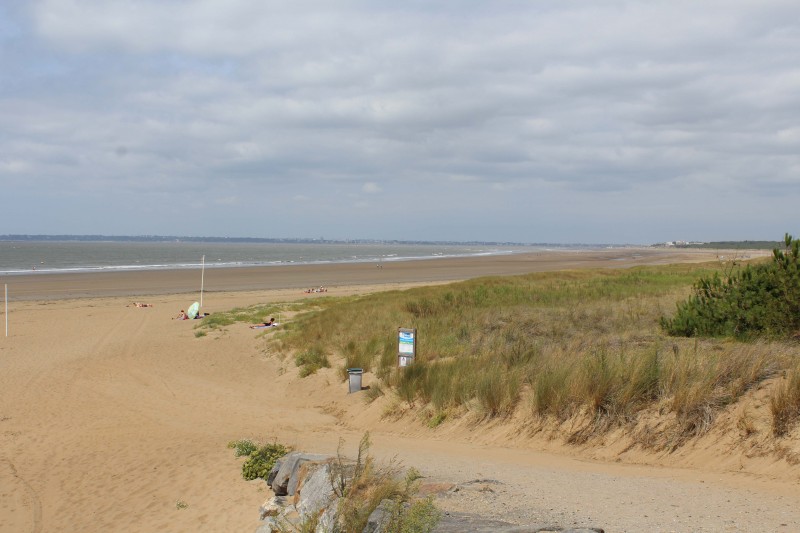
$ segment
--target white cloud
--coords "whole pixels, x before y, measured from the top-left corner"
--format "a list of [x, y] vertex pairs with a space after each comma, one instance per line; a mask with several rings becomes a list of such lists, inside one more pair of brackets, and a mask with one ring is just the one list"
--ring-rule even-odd
[[371, 194], [377, 193], [382, 191], [381, 187], [376, 183], [374, 182], [366, 182], [362, 187], [362, 191], [366, 193]]
[[[0, 181], [16, 184], [6, 194], [22, 196], [32, 185], [17, 185], [23, 173], [47, 191], [84, 194], [80, 210], [108, 209], [111, 202], [166, 206], [199, 200], [196, 191], [237, 202], [215, 203], [215, 211], [185, 232], [245, 234], [265, 208], [281, 213], [293, 235], [313, 235], [330, 226], [351, 237], [364, 229], [389, 238], [425, 238], [424, 234], [404, 235], [391, 224], [342, 209], [354, 192], [369, 195], [373, 212], [395, 209], [376, 193], [392, 190], [422, 191], [414, 197], [418, 229], [447, 226], [453, 239], [471, 239], [466, 221], [480, 212], [480, 230], [498, 240], [666, 240], [667, 219], [642, 220], [642, 211], [631, 210], [627, 220], [617, 219], [616, 202], [676, 205], [700, 192], [742, 203], [726, 226], [732, 234], [753, 227], [781, 235], [795, 219], [789, 202], [775, 206], [776, 190], [792, 196], [800, 183], [797, 124], [800, 120], [800, 6], [788, 1], [629, 2], [447, 3], [282, 2], [151, 0], [124, 3], [95, 0], [39, 0], [8, 10], [9, 27], [0, 56], [6, 83], [0, 97], [0, 139], [4, 139]], [[577, 216], [618, 220], [618, 224], [539, 224], [539, 237], [524, 229], [544, 211], [538, 201], [572, 205], [585, 194], [588, 199]], [[151, 223], [179, 233], [181, 220], [166, 214]], [[754, 213], [771, 208], [768, 224], [742, 213]], [[687, 211], [686, 223], [709, 224], [708, 219]], [[78, 204], [63, 203], [64, 221]], [[549, 237], [553, 227], [574, 228]], [[121, 220], [117, 232], [130, 232]]]

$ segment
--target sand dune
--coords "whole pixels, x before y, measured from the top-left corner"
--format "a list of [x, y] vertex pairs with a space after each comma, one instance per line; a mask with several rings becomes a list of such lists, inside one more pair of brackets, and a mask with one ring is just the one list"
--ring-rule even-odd
[[[351, 395], [332, 369], [301, 381], [292, 366], [266, 353], [264, 337], [243, 325], [231, 326], [222, 334], [195, 338], [193, 322], [170, 319], [193, 300], [187, 273], [133, 273], [119, 276], [14, 277], [8, 337], [0, 337], [0, 532], [53, 531], [252, 531], [258, 526], [257, 509], [267, 492], [262, 481], [246, 482], [240, 477], [240, 461], [225, 444], [244, 437], [285, 442], [310, 451], [332, 453], [342, 437], [351, 451], [367, 428], [373, 433], [373, 453], [382, 458], [396, 457], [435, 478], [456, 481], [490, 477], [501, 482], [493, 495], [451, 500], [448, 505], [526, 521], [591, 522], [613, 531], [642, 531], [647, 523], [656, 531], [793, 531], [800, 523], [799, 470], [759, 476], [725, 473], [711, 460], [708, 467], [676, 468], [591, 461], [553, 443], [525, 441], [491, 427], [479, 428], [455, 424], [441, 433], [408, 421], [381, 420], [380, 405], [365, 405], [358, 393]], [[713, 259], [715, 254], [636, 254], [626, 251], [621, 259], [617, 253], [492, 258], [390, 265], [382, 270], [363, 264], [316, 269], [207, 272], [205, 309], [212, 312], [241, 305], [315, 297], [297, 289], [310, 285], [327, 285], [332, 296], [484, 275], [581, 266], [625, 266], [639, 263]], [[129, 307], [133, 297], [155, 305], [150, 308]]]

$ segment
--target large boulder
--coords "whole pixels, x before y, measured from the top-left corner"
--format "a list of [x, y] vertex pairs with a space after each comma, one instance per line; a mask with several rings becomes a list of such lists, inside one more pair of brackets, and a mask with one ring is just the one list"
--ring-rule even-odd
[[[314, 454], [308, 454], [300, 452], [291, 452], [282, 458], [280, 466], [270, 485], [274, 493], [279, 496], [288, 495], [293, 495], [298, 483], [299, 467], [303, 464], [310, 461], [324, 461], [330, 457], [326, 455]], [[295, 480], [291, 483], [292, 487], [291, 493], [289, 490], [290, 482], [294, 475]]]
[[330, 478], [331, 466], [329, 463], [309, 463], [305, 465], [306, 474], [299, 491], [299, 499], [296, 506], [298, 512], [303, 520], [315, 515], [325, 508], [329, 506], [334, 497], [334, 493]]

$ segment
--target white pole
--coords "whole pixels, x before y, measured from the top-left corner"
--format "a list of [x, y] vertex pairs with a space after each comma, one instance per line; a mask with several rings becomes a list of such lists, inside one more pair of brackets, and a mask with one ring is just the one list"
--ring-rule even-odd
[[201, 284], [200, 302], [200, 306], [202, 309], [203, 303], [203, 299], [204, 277], [204, 262], [205, 257], [203, 254], [202, 259]]
[[7, 284], [5, 284], [5, 336], [8, 337], [8, 291]]

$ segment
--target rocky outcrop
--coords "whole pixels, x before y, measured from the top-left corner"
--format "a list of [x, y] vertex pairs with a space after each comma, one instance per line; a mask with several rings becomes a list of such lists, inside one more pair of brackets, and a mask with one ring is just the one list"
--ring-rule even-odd
[[[255, 533], [274, 533], [289, 530], [314, 516], [318, 516], [316, 533], [332, 533], [335, 529], [336, 511], [338, 499], [333, 488], [331, 472], [333, 456], [292, 452], [277, 461], [267, 480], [274, 495], [264, 502], [259, 509], [259, 516], [263, 523]], [[434, 533], [603, 533], [603, 529], [598, 527], [568, 528], [546, 524], [519, 526], [500, 520], [463, 513], [444, 513]], [[370, 516], [362, 533], [392, 533], [383, 529], [391, 501], [383, 502]], [[454, 484], [439, 484], [449, 492], [459, 490]]]
[[275, 476], [270, 475], [269, 483], [274, 493], [279, 496], [287, 495], [294, 495], [300, 481], [300, 468], [304, 463], [311, 462], [322, 462], [330, 459], [330, 456], [315, 454], [308, 454], [300, 452], [291, 452], [276, 462]]

